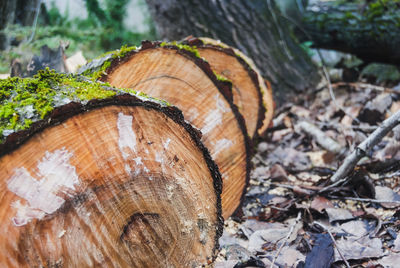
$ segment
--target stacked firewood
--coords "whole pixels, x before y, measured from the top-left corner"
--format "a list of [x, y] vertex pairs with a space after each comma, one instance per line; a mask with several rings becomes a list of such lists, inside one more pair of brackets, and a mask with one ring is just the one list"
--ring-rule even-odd
[[168, 43], [144, 41], [140, 47], [126, 47], [107, 53], [83, 66], [77, 75], [59, 74], [49, 70], [41, 71], [33, 78], [11, 78], [0, 81], [0, 184], [2, 188], [0, 221], [3, 227], [1, 231], [0, 265], [11, 267], [92, 267], [96, 266], [135, 267], [196, 267], [212, 262], [218, 247], [218, 239], [221, 235], [223, 219], [239, 213], [241, 201], [249, 179], [252, 144], [266, 129], [270, 123], [273, 111], [272, 93], [268, 83], [260, 75], [252, 61], [239, 51], [215, 40], [191, 37], [179, 42]]

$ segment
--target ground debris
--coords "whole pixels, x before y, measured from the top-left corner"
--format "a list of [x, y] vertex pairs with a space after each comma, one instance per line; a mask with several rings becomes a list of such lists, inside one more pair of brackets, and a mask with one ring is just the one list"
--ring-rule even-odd
[[[252, 161], [254, 166], [248, 190], [244, 200], [243, 217], [239, 223], [228, 218], [221, 242], [221, 250], [214, 267], [346, 267], [343, 257], [353, 267], [399, 267], [400, 255], [400, 127], [396, 128], [374, 147], [371, 154], [362, 159], [346, 181], [330, 186], [330, 178], [341, 164], [344, 158], [388, 117], [400, 108], [399, 94], [392, 90], [362, 83], [341, 83], [333, 84], [337, 104], [342, 105], [343, 111], [332, 101], [327, 87], [303, 98], [278, 108], [274, 120], [274, 127], [270, 129], [258, 144], [255, 155]], [[317, 222], [323, 223], [327, 230], [319, 228]], [[301, 215], [300, 221], [295, 223], [297, 213]], [[343, 255], [338, 255], [338, 248]], [[311, 125], [315, 131], [310, 132]]]

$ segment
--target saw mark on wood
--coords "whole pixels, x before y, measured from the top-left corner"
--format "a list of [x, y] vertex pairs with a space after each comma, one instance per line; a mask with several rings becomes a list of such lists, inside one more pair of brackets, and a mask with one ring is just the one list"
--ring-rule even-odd
[[129, 157], [129, 153], [127, 152], [126, 148], [129, 148], [131, 151], [136, 152], [136, 136], [134, 132], [133, 133], [132, 124], [133, 116], [128, 115], [124, 115], [121, 111], [118, 115], [117, 127], [119, 132], [119, 137], [118, 144], [122, 155], [125, 160]]
[[204, 121], [205, 121], [204, 126], [200, 129], [203, 134], [203, 135], [208, 133], [212, 130], [218, 125], [222, 125], [223, 114], [229, 111], [229, 108], [226, 107], [223, 99], [221, 99], [219, 94], [218, 94], [214, 96], [214, 98], [216, 102], [216, 109], [210, 111], [207, 115]]
[[70, 158], [74, 155], [63, 148], [50, 153], [46, 152], [42, 160], [38, 162], [37, 167], [38, 171], [37, 176], [39, 180], [35, 178], [23, 167], [15, 169], [14, 175], [8, 180], [7, 185], [8, 189], [29, 204], [25, 204], [21, 203], [22, 200], [18, 200], [11, 205], [17, 210], [16, 216], [12, 218], [14, 225], [21, 226], [26, 224], [35, 218], [41, 219], [47, 214], [51, 214], [55, 212], [64, 204], [65, 200], [60, 195], [72, 196], [75, 191], [75, 185], [79, 184], [79, 179], [75, 167], [70, 164]]
[[215, 159], [218, 154], [224, 150], [225, 150], [229, 148], [235, 143], [228, 139], [221, 139], [214, 143], [214, 150], [216, 150], [212, 153], [212, 157]]

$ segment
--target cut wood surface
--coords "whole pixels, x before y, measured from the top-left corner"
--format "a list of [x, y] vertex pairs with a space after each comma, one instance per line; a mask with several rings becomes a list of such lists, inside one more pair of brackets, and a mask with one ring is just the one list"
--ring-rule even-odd
[[189, 43], [196, 46], [201, 56], [205, 58], [210, 64], [213, 70], [231, 80], [233, 85], [233, 97], [234, 103], [238, 106], [241, 113], [243, 114], [250, 137], [254, 137], [258, 134], [263, 134], [271, 123], [274, 111], [274, 104], [271, 86], [269, 82], [264, 79], [253, 61], [238, 49], [229, 46], [217, 40], [203, 37], [199, 38], [194, 38], [190, 37], [185, 40]]
[[[184, 112], [185, 118], [204, 133], [202, 139], [218, 166], [223, 178], [222, 206], [224, 219], [231, 216], [240, 205], [248, 180], [250, 165], [250, 146], [243, 118], [238, 111], [236, 106], [232, 102], [232, 93], [230, 88], [219, 82], [207, 62], [193, 54], [198, 52], [189, 46], [161, 44], [159, 43], [143, 42], [140, 49], [131, 51], [122, 57], [115, 57], [112, 53], [105, 56], [111, 55], [113, 59], [102, 75], [101, 80], [117, 87], [132, 88], [150, 95], [167, 101], [175, 105]], [[88, 67], [84, 67], [81, 71], [88, 74]], [[97, 59], [100, 64], [108, 60]], [[99, 66], [93, 70], [98, 70]]]
[[[181, 113], [177, 108], [157, 103], [142, 96], [109, 90], [102, 85], [93, 90], [88, 88], [89, 82], [79, 82], [63, 77], [61, 81], [53, 74], [42, 73], [40, 78], [27, 80], [10, 79], [8, 84], [1, 84], [3, 90], [7, 86], [11, 90], [8, 98], [2, 97], [2, 108], [13, 104], [20, 121], [12, 132], [3, 115], [1, 119], [0, 174], [1, 201], [0, 266], [9, 267], [195, 267], [206, 263], [213, 258], [222, 230], [220, 195], [222, 182], [218, 170], [206, 148], [201, 144], [199, 132], [185, 122]], [[50, 111], [41, 116], [36, 102], [31, 109], [32, 99], [52, 105]], [[43, 86], [47, 96], [52, 96], [52, 102], [39, 96], [34, 85]], [[13, 91], [22, 89], [29, 95], [16, 98]], [[56, 82], [47, 84], [45, 76], [55, 77]], [[25, 124], [28, 117], [32, 118], [31, 124]], [[11, 88], [14, 83], [19, 83], [17, 87]]]
[[261, 126], [264, 118], [265, 110], [263, 103], [261, 90], [257, 75], [244, 60], [244, 59], [236, 55], [232, 49], [220, 46], [213, 43], [203, 43], [202, 39], [194, 38], [189, 38], [185, 41], [189, 44], [196, 47], [200, 54], [210, 65], [213, 70], [219, 75], [232, 81], [233, 102], [238, 106], [239, 110], [244, 117], [249, 136], [252, 138], [256, 137], [257, 131]]

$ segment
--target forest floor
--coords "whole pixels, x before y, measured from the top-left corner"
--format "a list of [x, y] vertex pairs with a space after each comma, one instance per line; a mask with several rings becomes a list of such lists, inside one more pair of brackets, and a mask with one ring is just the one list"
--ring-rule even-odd
[[341, 83], [332, 84], [335, 100], [334, 102], [327, 85], [311, 93], [277, 108], [273, 122], [273, 126], [258, 145], [253, 160], [253, 168], [250, 184], [244, 201], [242, 218], [230, 218], [225, 221], [224, 233], [220, 240], [220, 251], [214, 267], [316, 267], [400, 267], [400, 161], [400, 128], [395, 128], [374, 148], [371, 154], [360, 161], [352, 174], [348, 176], [345, 183], [328, 189], [324, 188], [330, 184], [330, 178], [348, 154], [389, 116], [400, 108], [400, 91], [363, 83]]

